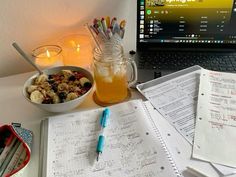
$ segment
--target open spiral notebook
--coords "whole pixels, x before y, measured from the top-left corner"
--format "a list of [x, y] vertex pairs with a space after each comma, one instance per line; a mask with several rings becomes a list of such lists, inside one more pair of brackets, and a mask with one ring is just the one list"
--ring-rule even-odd
[[179, 172], [164, 142], [158, 129], [153, 122], [152, 116], [145, 105], [146, 103], [141, 100], [133, 100], [109, 107], [111, 112], [109, 123], [105, 130], [105, 145], [103, 153], [98, 161], [96, 161], [96, 148], [99, 131], [99, 119], [104, 108], [101, 108], [85, 111], [66, 114], [50, 117], [41, 122], [41, 144], [40, 161], [41, 163], [39, 176], [47, 177], [62, 176], [76, 177], [74, 176], [104, 177], [178, 177], [182, 176]]

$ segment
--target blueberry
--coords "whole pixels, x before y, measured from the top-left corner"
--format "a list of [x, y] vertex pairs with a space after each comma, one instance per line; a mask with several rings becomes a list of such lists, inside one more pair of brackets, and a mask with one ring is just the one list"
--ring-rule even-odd
[[75, 81], [76, 79], [76, 77], [72, 75], [73, 76], [71, 76], [67, 79], [70, 81]]
[[48, 80], [49, 85], [50, 84], [52, 84], [56, 81], [52, 79]]
[[52, 104], [53, 102], [54, 101], [50, 98], [48, 99], [46, 99], [41, 103], [46, 104]]
[[58, 87], [58, 85], [54, 83], [52, 86], [52, 90], [55, 92], [59, 91], [58, 90], [57, 85]]
[[85, 84], [84, 82], [84, 87], [87, 88], [91, 88], [92, 84], [90, 82], [86, 82]]
[[53, 79], [53, 75], [48, 75], [48, 79]]
[[67, 96], [65, 92], [60, 92], [58, 95], [60, 99], [60, 100], [64, 100], [66, 97]]
[[63, 99], [59, 101], [61, 102], [59, 103], [64, 103], [65, 101], [65, 99]]

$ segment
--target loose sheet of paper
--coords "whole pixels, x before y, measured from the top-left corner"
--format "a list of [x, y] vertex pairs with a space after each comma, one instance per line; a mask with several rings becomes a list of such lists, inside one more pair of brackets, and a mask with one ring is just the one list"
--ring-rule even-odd
[[193, 150], [193, 157], [204, 160], [221, 164], [229, 166], [236, 167], [236, 128], [236, 74], [217, 72], [205, 70], [202, 70], [199, 89], [198, 110], [196, 122], [195, 134]]
[[171, 124], [192, 144], [194, 135], [195, 121], [197, 103], [198, 89], [199, 84], [200, 70], [196, 71], [177, 78], [170, 80], [149, 88], [143, 90], [143, 93], [146, 97], [153, 105], [169, 122]]
[[116, 105], [111, 107], [111, 114], [109, 123], [105, 130], [105, 145], [103, 153], [97, 163], [96, 158], [96, 146], [100, 128], [99, 125], [99, 119], [102, 114], [103, 109], [99, 109], [82, 112], [73, 113], [49, 118], [47, 162], [47, 177], [57, 177], [65, 176], [76, 177], [78, 176], [87, 177], [157, 177], [176, 176], [163, 148], [161, 144], [153, 131], [152, 126], [140, 100], [136, 100]]

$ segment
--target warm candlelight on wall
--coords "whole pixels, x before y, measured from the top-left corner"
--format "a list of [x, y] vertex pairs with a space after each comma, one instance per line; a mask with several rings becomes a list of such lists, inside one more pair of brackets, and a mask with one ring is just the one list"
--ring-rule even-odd
[[62, 50], [60, 46], [54, 45], [44, 45], [46, 46], [41, 46], [33, 50], [32, 54], [35, 59], [35, 63], [42, 68], [47, 68], [56, 66], [60, 66], [63, 65], [63, 61]]
[[92, 48], [91, 44], [90, 37], [86, 35], [75, 34], [73, 35], [69, 35], [62, 38], [59, 42], [63, 50], [64, 61], [64, 65], [81, 66], [79, 67], [89, 68], [92, 62]]

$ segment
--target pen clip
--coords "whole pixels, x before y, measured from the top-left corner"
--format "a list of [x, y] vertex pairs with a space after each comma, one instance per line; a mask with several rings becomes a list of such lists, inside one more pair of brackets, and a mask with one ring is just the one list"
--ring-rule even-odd
[[109, 117], [110, 115], [110, 111], [107, 107], [103, 112], [103, 113], [100, 119], [100, 123], [103, 128], [105, 128], [107, 126]]

